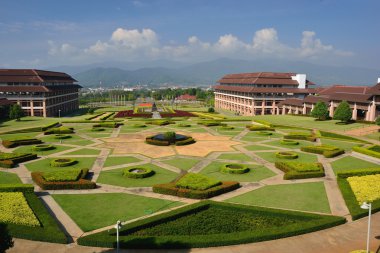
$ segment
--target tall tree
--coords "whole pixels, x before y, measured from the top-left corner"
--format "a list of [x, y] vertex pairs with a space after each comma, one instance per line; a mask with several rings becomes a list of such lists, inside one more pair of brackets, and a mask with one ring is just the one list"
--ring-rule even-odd
[[342, 101], [335, 110], [333, 119], [338, 120], [339, 120], [342, 122], [348, 123], [351, 120], [352, 116], [352, 112], [350, 106], [347, 101]]
[[0, 223], [0, 253], [5, 253], [7, 249], [13, 247], [13, 242], [12, 238], [9, 234], [6, 224], [2, 223]]
[[16, 121], [19, 121], [22, 116], [23, 118], [23, 111], [20, 105], [16, 104], [15, 104], [10, 107], [9, 118], [12, 119], [16, 119]]
[[320, 120], [326, 120], [329, 114], [329, 112], [327, 106], [324, 102], [320, 101], [318, 101], [315, 106], [311, 112], [311, 116]]

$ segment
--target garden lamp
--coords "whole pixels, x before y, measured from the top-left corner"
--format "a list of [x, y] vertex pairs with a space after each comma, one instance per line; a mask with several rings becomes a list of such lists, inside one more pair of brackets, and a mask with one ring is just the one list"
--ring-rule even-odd
[[366, 251], [367, 253], [371, 252], [369, 250], [370, 231], [371, 223], [371, 203], [363, 202], [364, 203], [360, 206], [362, 209], [369, 210], [368, 223], [367, 241], [367, 247]]
[[114, 228], [116, 229], [117, 235], [117, 240], [116, 238], [117, 242], [117, 253], [119, 252], [119, 229], [120, 231], [122, 224], [121, 226], [121, 222], [122, 221], [118, 220]]

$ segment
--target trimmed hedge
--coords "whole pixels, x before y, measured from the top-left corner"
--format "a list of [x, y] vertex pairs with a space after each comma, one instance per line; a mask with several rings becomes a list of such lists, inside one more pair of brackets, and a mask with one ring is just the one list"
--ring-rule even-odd
[[275, 126], [271, 123], [267, 121], [263, 120], [258, 120], [254, 119], [253, 121], [260, 124], [270, 127], [274, 127]]
[[178, 127], [191, 127], [191, 125], [189, 124], [182, 123], [178, 124]]
[[60, 124], [59, 122], [55, 122], [41, 127], [36, 127], [20, 129], [6, 132], [1, 133], [4, 134], [9, 134], [24, 133], [37, 132], [41, 132], [45, 131], [50, 128], [60, 126]]
[[68, 170], [64, 170], [54, 171], [44, 172], [42, 176], [43, 176], [44, 180], [48, 182], [59, 182], [76, 181], [80, 178], [82, 178], [88, 173], [88, 169], [66, 169]]
[[144, 124], [134, 124], [133, 127], [136, 128], [143, 128], [148, 127]]
[[227, 126], [222, 126], [221, 129], [226, 130], [231, 130], [235, 129], [235, 127], [226, 125]]
[[272, 132], [266, 131], [256, 131], [255, 133], [259, 135], [265, 136], [269, 136], [273, 134]]
[[368, 149], [371, 147], [376, 146], [374, 145], [371, 146], [366, 148], [357, 146], [352, 147], [353, 151], [364, 154], [370, 156], [377, 158], [380, 158], [380, 152], [378, 152]]
[[196, 142], [192, 137], [190, 137], [185, 140], [180, 141], [176, 141], [175, 144], [177, 146], [182, 146], [192, 144]]
[[115, 112], [113, 112], [109, 114], [101, 117], [99, 119], [103, 121], [106, 120], [115, 114]]
[[287, 180], [292, 179], [304, 179], [309, 178], [324, 177], [325, 175], [323, 165], [320, 163], [305, 163], [289, 161], [276, 161], [275, 163], [275, 167], [285, 172], [283, 179]]
[[153, 186], [153, 192], [163, 194], [170, 195], [187, 198], [198, 199], [207, 199], [227, 192], [232, 191], [239, 188], [240, 186], [239, 182], [229, 181], [225, 181], [221, 183], [223, 184], [204, 190], [196, 190], [180, 188], [176, 187], [176, 183], [158, 184]]
[[52, 145], [44, 144], [41, 144], [37, 145], [31, 147], [32, 151], [45, 151], [54, 149], [56, 148]]
[[35, 159], [37, 159], [37, 154], [27, 153], [0, 153], [0, 167], [11, 168], [15, 166], [15, 165], [19, 163], [24, 162]]
[[287, 139], [304, 140], [305, 140], [309, 141], [314, 142], [316, 141], [316, 137], [311, 134], [308, 134], [300, 132], [293, 132], [286, 135], [282, 138]]
[[31, 184], [26, 184], [19, 183], [15, 184], [0, 184], [0, 192], [18, 192], [29, 193], [33, 193], [34, 191], [34, 186]]
[[99, 117], [104, 114], [106, 113], [104, 112], [100, 113], [99, 113], [86, 118], [86, 120], [91, 120], [95, 118]]
[[44, 135], [59, 134], [69, 134], [74, 133], [74, 129], [72, 128], [65, 127], [61, 126], [62, 127], [54, 128], [50, 129], [44, 132]]
[[220, 121], [201, 121], [197, 123], [197, 124], [209, 127], [212, 126], [225, 126], [228, 124], [223, 123]]
[[321, 145], [317, 146], [305, 146], [301, 147], [301, 151], [312, 153], [321, 154], [325, 156], [327, 158], [335, 157], [339, 155], [343, 154], [346, 152], [342, 149], [339, 149], [338, 147], [326, 145]]
[[147, 121], [144, 123], [154, 125], [163, 126], [171, 124], [175, 124], [175, 122], [174, 121], [164, 120], [149, 120], [151, 121]]
[[88, 172], [88, 169], [82, 169], [82, 172], [79, 179], [76, 181], [63, 181], [59, 182], [51, 181], [46, 181], [43, 176], [44, 172], [32, 172], [31, 175], [34, 182], [41, 188], [45, 190], [52, 190], [73, 189], [95, 189], [96, 187], [96, 183], [88, 180], [84, 179]]
[[[147, 168], [139, 167], [132, 167], [134, 168], [130, 168], [124, 169], [123, 174], [123, 176], [130, 178], [138, 179], [145, 178], [152, 176], [155, 174], [155, 171], [151, 169]], [[136, 170], [142, 170], [142, 172], [132, 172]]]
[[354, 176], [362, 176], [369, 175], [380, 174], [380, 168], [368, 168], [366, 169], [357, 169], [347, 170], [341, 171], [337, 173], [337, 177], [344, 178], [346, 178]]
[[116, 128], [120, 126], [121, 125], [123, 125], [123, 123], [117, 122], [100, 122], [102, 123], [95, 124], [94, 123], [93, 128], [98, 128], [96, 127], [105, 128]]
[[[163, 248], [189, 248], [210, 247], [257, 242], [277, 239], [292, 236], [308, 233], [324, 229], [343, 224], [346, 222], [345, 218], [336, 216], [312, 214], [308, 213], [259, 207], [248, 206], [226, 203], [207, 201], [203, 201], [198, 203], [179, 208], [170, 212], [153, 216], [148, 218], [124, 225], [120, 232], [120, 248], [144, 249]], [[239, 230], [239, 226], [236, 226], [236, 219], [227, 220], [223, 214], [224, 212], [240, 214], [247, 213], [259, 219], [262, 217], [268, 218], [296, 220], [301, 221], [294, 223], [289, 222], [281, 226], [269, 226], [263, 229], [245, 229]], [[185, 217], [190, 217], [204, 211], [206, 211], [210, 208], [220, 212], [212, 213], [214, 217], [204, 217], [208, 222], [204, 226], [207, 227], [211, 224], [219, 224], [223, 222], [225, 228], [230, 228], [235, 227], [234, 230], [222, 233], [214, 233], [212, 228], [205, 230], [204, 234], [192, 234], [190, 227], [192, 224], [185, 225], [175, 224], [176, 220]], [[111, 247], [116, 247], [115, 238], [115, 229], [110, 231], [106, 231], [79, 238], [77, 242], [81, 245], [113, 248]], [[162, 235], [156, 234], [148, 236], [138, 236], [138, 232], [145, 229], [150, 229], [165, 224], [165, 228], [170, 230], [170, 226], [174, 226], [177, 230], [183, 228], [184, 234]], [[204, 224], [196, 224], [195, 226], [203, 226]], [[229, 226], [228, 222], [234, 223]], [[185, 231], [189, 231], [188, 235]]]
[[54, 139], [59, 139], [59, 140], [72, 138], [72, 136], [70, 135], [60, 134], [56, 134], [54, 137]]
[[298, 142], [299, 141], [289, 140], [284, 139], [280, 141], [280, 144], [287, 145], [297, 145], [300, 143]]
[[98, 132], [105, 131], [105, 128], [92, 128], [91, 131]]
[[18, 139], [4, 140], [2, 141], [2, 145], [7, 148], [13, 148], [24, 145], [40, 144], [43, 143], [41, 140], [34, 138], [28, 138], [24, 139]]
[[252, 125], [248, 125], [245, 127], [251, 131], [275, 131], [275, 129], [271, 127], [266, 126]]
[[288, 151], [279, 151], [281, 152], [276, 152], [275, 156], [278, 158], [285, 159], [296, 159], [298, 158], [298, 154], [296, 152]]
[[170, 142], [165, 140], [155, 140], [154, 141], [153, 136], [149, 137], [146, 137], [145, 143], [146, 142], [148, 144], [159, 146], [169, 146], [170, 144]]
[[243, 174], [249, 172], [250, 170], [247, 165], [241, 164], [223, 164], [220, 171], [224, 173], [235, 174]]
[[55, 167], [65, 167], [73, 165], [77, 163], [78, 161], [73, 159], [67, 158], [55, 158], [57, 159], [53, 159], [50, 163], [50, 166]]

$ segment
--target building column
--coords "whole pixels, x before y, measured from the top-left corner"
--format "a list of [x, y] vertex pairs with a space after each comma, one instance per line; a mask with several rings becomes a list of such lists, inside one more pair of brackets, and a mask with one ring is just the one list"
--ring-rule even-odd
[[334, 115], [334, 103], [332, 100], [330, 103], [329, 114], [329, 116], [332, 118]]
[[275, 115], [276, 113], [276, 104], [274, 100], [272, 103], [272, 115]]
[[47, 117], [46, 102], [46, 100], [43, 100], [43, 117]]
[[265, 115], [265, 102], [267, 101], [263, 100], [262, 103], [262, 110], [261, 115]]
[[285, 105], [283, 105], [282, 110], [282, 115], [285, 115], [286, 113], [286, 109]]
[[250, 101], [252, 102], [251, 107], [251, 115], [253, 116], [257, 115], [255, 113], [255, 100], [253, 99]]
[[370, 112], [369, 121], [375, 121], [376, 111], [376, 106], [374, 102], [372, 102], [370, 106]]
[[33, 100], [30, 100], [30, 116], [34, 116], [34, 105]]
[[307, 110], [306, 105], [306, 103], [303, 103], [303, 107], [302, 112], [303, 115], [306, 115]]
[[352, 113], [352, 118], [353, 120], [357, 120], [357, 105], [355, 102], [354, 107]]
[[299, 114], [299, 107], [297, 106], [296, 105], [295, 114]]

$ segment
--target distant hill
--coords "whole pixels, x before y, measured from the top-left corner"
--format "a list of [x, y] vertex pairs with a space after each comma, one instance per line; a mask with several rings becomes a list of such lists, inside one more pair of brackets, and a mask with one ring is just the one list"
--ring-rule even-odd
[[274, 61], [252, 60], [252, 61], [224, 58], [217, 60], [186, 65], [182, 63], [178, 63], [166, 61], [161, 63], [157, 61], [153, 63], [145, 63], [145, 66], [153, 66], [144, 68], [130, 69], [133, 67], [140, 66], [144, 66], [144, 63], [105, 63], [102, 68], [101, 62], [95, 65], [99, 67], [87, 66], [76, 67], [82, 72], [74, 73], [76, 68], [70, 67], [61, 67], [60, 71], [64, 71], [73, 75], [79, 82], [82, 86], [98, 86], [101, 82], [101, 86], [131, 85], [141, 84], [156, 85], [164, 84], [195, 85], [208, 85], [213, 84], [224, 75], [230, 73], [267, 71], [268, 72], [287, 72], [306, 73], [308, 79], [320, 85], [340, 84], [361, 85], [374, 85], [380, 75], [380, 70], [345, 66], [325, 66], [302, 62], [285, 61], [273, 60]]

